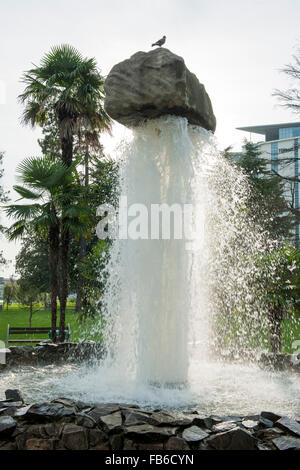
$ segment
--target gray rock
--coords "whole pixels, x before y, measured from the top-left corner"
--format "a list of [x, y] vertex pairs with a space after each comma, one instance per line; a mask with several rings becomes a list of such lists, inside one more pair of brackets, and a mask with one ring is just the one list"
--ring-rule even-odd
[[87, 450], [88, 446], [87, 431], [83, 427], [72, 424], [67, 424], [64, 428], [62, 436], [62, 442], [66, 449], [71, 450]]
[[62, 418], [73, 416], [75, 417], [75, 408], [65, 407], [61, 404], [51, 403], [43, 403], [41, 404], [32, 405], [26, 414], [26, 418], [33, 421], [42, 422], [54, 421], [59, 420]]
[[117, 404], [104, 404], [102, 405], [98, 405], [86, 414], [91, 417], [95, 422], [97, 425], [100, 421], [102, 416], [105, 416], [120, 410], [120, 406]]
[[128, 410], [122, 410], [122, 413], [125, 419], [124, 424], [126, 426], [134, 426], [140, 424], [144, 424], [148, 422], [149, 420], [149, 415], [138, 411], [132, 410], [126, 409]]
[[115, 434], [111, 436], [109, 440], [112, 451], [118, 451], [122, 450], [123, 446], [124, 439], [122, 435], [120, 434]]
[[190, 425], [193, 423], [195, 415], [185, 415], [181, 413], [171, 412], [172, 411], [167, 411], [161, 410], [163, 411], [156, 412], [151, 415], [149, 419], [149, 424], [151, 424], [157, 426], [173, 425], [174, 426], [185, 426]]
[[115, 431], [120, 430], [120, 429], [122, 425], [122, 416], [120, 411], [117, 411], [117, 412], [106, 415], [100, 417], [100, 422], [104, 424], [108, 431]]
[[91, 447], [93, 447], [106, 443], [108, 439], [107, 435], [102, 431], [98, 429], [89, 429], [88, 433], [89, 439], [89, 443]]
[[281, 417], [281, 416], [275, 413], [266, 411], [262, 411], [261, 413], [261, 417], [265, 418], [273, 422], [274, 423], [280, 419]]
[[17, 389], [7, 389], [5, 392], [5, 396], [7, 400], [11, 400], [15, 402], [20, 402], [24, 403], [24, 401], [21, 392]]
[[300, 439], [289, 436], [283, 436], [285, 437], [280, 437], [276, 438], [272, 441], [279, 450], [291, 450], [295, 449], [300, 450]]
[[281, 419], [276, 422], [276, 425], [284, 429], [285, 430], [287, 430], [294, 434], [298, 436], [300, 436], [300, 425], [297, 421], [287, 417], [282, 417]]
[[54, 450], [55, 446], [55, 440], [51, 439], [39, 439], [33, 438], [35, 439], [30, 439], [26, 441], [25, 448], [25, 450], [35, 451], [36, 450], [40, 451], [44, 450], [48, 451], [50, 450]]
[[188, 442], [199, 442], [209, 436], [209, 434], [202, 429], [197, 426], [192, 426], [190, 427], [185, 429], [182, 434], [183, 439]]
[[207, 439], [209, 446], [217, 450], [256, 450], [256, 441], [249, 432], [238, 427], [234, 428], [234, 429], [221, 433], [212, 436]]
[[262, 417], [260, 417], [259, 421], [259, 425], [260, 424], [266, 427], [272, 427], [274, 423], [270, 420], [266, 418]]
[[176, 434], [176, 427], [162, 427], [154, 426], [147, 424], [141, 424], [143, 425], [131, 426], [125, 429], [125, 434], [127, 438], [132, 439], [138, 439], [150, 441], [161, 441], [162, 439], [166, 439]]
[[0, 416], [0, 437], [12, 434], [17, 425], [17, 423], [12, 417], [8, 416]]
[[213, 431], [214, 432], [221, 432], [228, 431], [235, 428], [236, 427], [236, 423], [231, 421], [226, 421], [213, 425], [212, 429]]
[[255, 430], [259, 428], [259, 423], [258, 421], [250, 420], [244, 420], [243, 422], [242, 420], [242, 425], [247, 429], [248, 429], [252, 430], [251, 429]]
[[199, 83], [197, 77], [188, 70], [183, 59], [165, 48], [159, 48], [148, 52], [138, 52], [126, 60], [115, 65], [107, 76], [104, 86], [106, 95], [105, 100], [105, 109], [112, 118], [129, 127], [137, 126], [145, 120], [159, 117], [168, 114], [186, 117], [191, 124], [196, 124], [214, 132], [216, 125], [216, 120], [214, 116], [210, 99], [203, 85]]
[[190, 450], [190, 448], [186, 441], [183, 439], [177, 436], [173, 436], [169, 438], [165, 445], [165, 450]]

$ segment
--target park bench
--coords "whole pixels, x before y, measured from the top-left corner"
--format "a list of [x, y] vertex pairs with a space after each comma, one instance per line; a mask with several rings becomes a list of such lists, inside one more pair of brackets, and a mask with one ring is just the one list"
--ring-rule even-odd
[[[47, 337], [43, 339], [51, 338], [51, 327], [11, 327], [8, 323], [7, 328], [6, 347], [8, 347], [9, 343], [39, 343], [43, 338], [33, 339], [35, 338], [13, 339], [9, 339], [13, 335], [33, 335], [37, 334], [40, 335], [44, 335]], [[65, 332], [67, 340], [70, 340], [70, 333], [71, 335], [70, 325], [68, 324]], [[58, 329], [57, 334], [58, 336]]]

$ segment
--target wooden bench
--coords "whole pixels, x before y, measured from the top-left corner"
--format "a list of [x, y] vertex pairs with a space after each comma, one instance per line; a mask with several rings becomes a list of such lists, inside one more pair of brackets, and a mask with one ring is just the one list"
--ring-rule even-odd
[[[7, 328], [6, 347], [8, 347], [9, 343], [37, 343], [44, 339], [49, 339], [49, 332], [51, 332], [51, 327], [11, 327], [8, 323]], [[25, 338], [23, 339], [9, 339], [13, 335], [36, 335], [34, 334], [46, 335], [46, 338], [32, 339]], [[70, 333], [71, 335], [70, 325], [68, 324], [65, 332], [67, 340], [70, 340]], [[58, 329], [57, 332], [58, 334]]]

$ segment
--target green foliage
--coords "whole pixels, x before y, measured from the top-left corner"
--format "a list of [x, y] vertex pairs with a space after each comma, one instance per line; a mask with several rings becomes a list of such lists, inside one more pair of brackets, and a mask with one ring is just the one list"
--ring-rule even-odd
[[46, 240], [50, 226], [55, 225], [61, 226], [61, 220], [66, 214], [68, 217], [68, 227], [75, 231], [80, 233], [86, 231], [86, 226], [89, 220], [90, 213], [88, 207], [82, 207], [78, 202], [79, 195], [77, 185], [73, 185], [73, 177], [78, 161], [73, 163], [70, 167], [66, 167], [60, 160], [54, 160], [45, 156], [44, 158], [29, 158], [24, 160], [18, 167], [18, 177], [24, 186], [14, 186], [15, 190], [20, 194], [21, 198], [25, 198], [36, 202], [29, 204], [12, 204], [4, 208], [9, 217], [13, 217], [18, 220], [6, 231], [10, 240], [21, 237], [26, 233], [35, 233], [38, 238]]
[[16, 258], [16, 272], [19, 274], [21, 282], [25, 282], [30, 286], [38, 288], [40, 294], [50, 292], [49, 254], [48, 243], [44, 239], [39, 239], [33, 234], [27, 234], [22, 240], [22, 246]]
[[289, 208], [284, 196], [284, 184], [282, 180], [279, 176], [273, 174], [268, 168], [269, 162], [265, 159], [261, 157], [261, 153], [255, 144], [249, 141], [245, 141], [243, 153], [237, 154], [230, 153], [230, 148], [226, 149], [224, 154], [232, 163], [240, 168], [246, 174], [250, 188], [250, 192], [246, 204], [249, 212], [254, 221], [262, 227], [274, 238], [283, 240], [290, 237], [292, 226], [293, 228], [293, 218], [289, 212]]
[[300, 252], [293, 246], [285, 245], [267, 252], [258, 262], [260, 267], [259, 274], [257, 281], [258, 285], [264, 296], [266, 303], [270, 308], [279, 304], [286, 310], [297, 311], [298, 307], [298, 301], [300, 298]]
[[4, 284], [3, 293], [3, 300], [7, 307], [8, 310], [8, 306], [16, 299], [17, 291], [17, 287], [15, 283], [11, 281], [12, 282], [7, 282]]
[[100, 312], [100, 301], [102, 292], [103, 292], [105, 280], [105, 267], [108, 261], [108, 255], [109, 243], [103, 240], [98, 240], [91, 250], [89, 254], [83, 259], [79, 265], [79, 268], [85, 281], [83, 287], [83, 292], [85, 300], [85, 308], [81, 312], [80, 318], [84, 319], [89, 316], [94, 317]]
[[19, 98], [25, 105], [23, 119], [25, 123], [29, 123], [33, 126], [37, 124], [43, 126], [53, 120], [53, 110], [59, 123], [60, 135], [65, 137], [82, 132], [83, 127], [89, 131], [101, 131], [110, 128], [110, 119], [102, 107], [102, 103], [104, 95], [103, 88], [104, 81], [97, 67], [95, 59], [86, 59], [72, 46], [65, 44], [52, 48], [42, 59], [40, 65], [26, 72], [23, 77], [23, 81], [26, 86], [24, 91]]
[[[2, 179], [4, 173], [4, 169], [2, 168], [4, 156], [4, 152], [1, 152], [0, 150], [0, 203], [4, 203], [8, 202], [9, 198], [8, 197], [8, 192], [5, 191], [1, 183], [1, 179]], [[3, 255], [3, 253], [4, 252], [0, 251], [0, 266], [6, 264], [6, 261]], [[0, 233], [4, 231], [4, 227], [0, 225]]]
[[24, 279], [19, 279], [16, 294], [16, 299], [19, 304], [24, 308], [28, 309], [29, 317], [29, 327], [31, 327], [32, 319], [34, 312], [34, 307], [38, 307], [38, 305], [41, 299], [41, 291], [39, 285], [35, 285], [30, 282], [30, 280]]

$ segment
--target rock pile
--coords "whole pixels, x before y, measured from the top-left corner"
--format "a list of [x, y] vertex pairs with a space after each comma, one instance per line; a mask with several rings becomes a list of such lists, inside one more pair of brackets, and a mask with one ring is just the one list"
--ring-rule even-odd
[[175, 450], [275, 450], [300, 449], [300, 421], [269, 412], [263, 412], [258, 415], [248, 416], [202, 416], [197, 413], [180, 413], [168, 410], [158, 410], [154, 411], [144, 410], [134, 405], [109, 403], [92, 405], [60, 397], [50, 402], [29, 405], [25, 404], [20, 391], [8, 390], [4, 401], [0, 401], [0, 450], [114, 450]]

